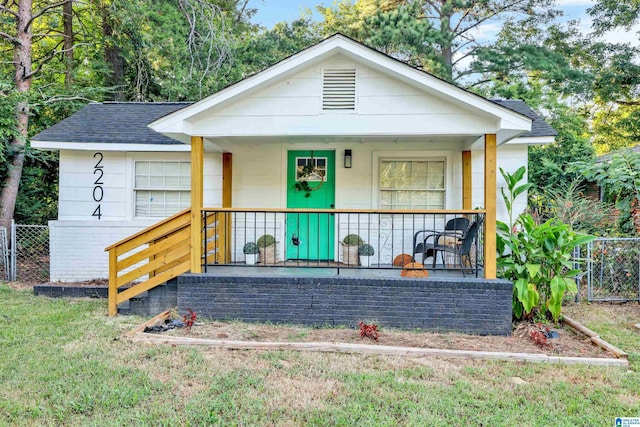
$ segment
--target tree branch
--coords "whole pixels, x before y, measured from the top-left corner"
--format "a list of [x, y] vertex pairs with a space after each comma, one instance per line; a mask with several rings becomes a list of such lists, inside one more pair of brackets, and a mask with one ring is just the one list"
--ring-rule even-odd
[[56, 45], [47, 55], [33, 62], [40, 62], [37, 67], [30, 72], [25, 74], [23, 77], [25, 80], [32, 77], [37, 74], [41, 70], [43, 66], [51, 60], [58, 54], [67, 51], [71, 50], [80, 45], [88, 45], [88, 43], [74, 45], [71, 49], [67, 49], [57, 50], [57, 47], [63, 44], [64, 40], [60, 40]]
[[4, 12], [12, 15], [16, 18], [20, 17], [16, 14], [18, 13], [14, 11], [8, 8], [9, 7], [5, 4], [8, 2], [2, 2], [4, 3], [0, 5], [0, 12]]
[[16, 38], [12, 36], [7, 33], [0, 31], [0, 37], [4, 38], [5, 39], [15, 45], [18, 46], [20, 45], [20, 41]]
[[54, 96], [49, 98], [42, 102], [43, 105], [49, 104], [57, 102], [68, 101], [73, 101], [78, 100], [90, 102], [97, 102], [96, 100], [88, 98], [81, 96], [71, 96], [67, 97], [63, 96]]
[[25, 28], [29, 28], [29, 27], [33, 22], [33, 21], [46, 13], [50, 10], [63, 5], [69, 1], [67, 0], [62, 0], [62, 1], [43, 7], [40, 11], [32, 15], [27, 24]]

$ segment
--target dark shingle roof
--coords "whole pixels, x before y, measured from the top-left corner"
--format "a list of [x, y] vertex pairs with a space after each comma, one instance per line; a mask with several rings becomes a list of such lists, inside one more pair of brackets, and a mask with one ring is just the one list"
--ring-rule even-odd
[[148, 124], [164, 116], [191, 104], [189, 103], [138, 103], [118, 102], [90, 103], [71, 116], [34, 136], [32, 140], [37, 141], [60, 142], [99, 143], [154, 144], [160, 144], [169, 145], [182, 143], [154, 131], [147, 127]]
[[531, 137], [552, 136], [556, 136], [558, 135], [557, 131], [553, 128], [541, 117], [535, 112], [522, 100], [490, 100], [494, 103], [526, 116], [533, 120], [531, 132], [520, 135], [520, 137]]

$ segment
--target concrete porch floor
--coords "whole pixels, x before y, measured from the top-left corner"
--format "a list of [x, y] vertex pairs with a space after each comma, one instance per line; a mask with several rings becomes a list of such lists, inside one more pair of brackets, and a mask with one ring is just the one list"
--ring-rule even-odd
[[[403, 278], [399, 275], [403, 268], [387, 266], [363, 268], [340, 266], [304, 266], [258, 265], [247, 265], [243, 263], [234, 265], [209, 265], [204, 268], [203, 273], [222, 277], [249, 277], [253, 276], [284, 277], [319, 277], [328, 278], [335, 277], [375, 279]], [[432, 270], [427, 268], [429, 275], [425, 280], [447, 278], [452, 279], [465, 277], [469, 279], [477, 277], [473, 273], [467, 271], [464, 276], [461, 270], [441, 269]], [[481, 269], [478, 273], [478, 278], [484, 278], [484, 273]]]

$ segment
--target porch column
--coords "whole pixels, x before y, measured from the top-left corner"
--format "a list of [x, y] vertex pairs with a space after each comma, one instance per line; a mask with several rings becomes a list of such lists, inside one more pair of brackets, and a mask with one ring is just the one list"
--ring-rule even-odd
[[[225, 264], [231, 261], [231, 213], [224, 213], [220, 219], [218, 238], [222, 244], [217, 245], [216, 256], [217, 263]], [[232, 153], [222, 153], [222, 208], [228, 208], [232, 207]]]
[[496, 204], [497, 200], [496, 187], [497, 183], [496, 174], [496, 167], [497, 163], [496, 154], [496, 134], [485, 134], [485, 141], [484, 164], [484, 204], [486, 212], [484, 226], [484, 263], [485, 279], [496, 279]]
[[472, 168], [471, 151], [463, 151], [462, 154], [462, 210], [472, 210]]
[[191, 139], [191, 254], [190, 269], [192, 273], [202, 273], [202, 258], [203, 250], [202, 227], [203, 191], [203, 168], [204, 150], [203, 137], [197, 136], [192, 136]]

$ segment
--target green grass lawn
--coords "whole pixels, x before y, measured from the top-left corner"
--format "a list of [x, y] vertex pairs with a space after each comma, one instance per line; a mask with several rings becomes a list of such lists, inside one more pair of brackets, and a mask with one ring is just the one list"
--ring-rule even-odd
[[[632, 369], [456, 360], [427, 359], [319, 353], [226, 351], [164, 346], [153, 347], [122, 341], [118, 337], [144, 319], [133, 317], [107, 318], [105, 301], [36, 298], [29, 291], [17, 291], [0, 284], [0, 425], [150, 425], [154, 426], [197, 425], [379, 425], [586, 426], [613, 425], [615, 416], [640, 416], [640, 332], [626, 326], [619, 328], [609, 314], [605, 321], [586, 324], [614, 344], [631, 353]], [[515, 384], [513, 377], [521, 378], [525, 383]], [[589, 310], [597, 313], [598, 307], [593, 304]]]

